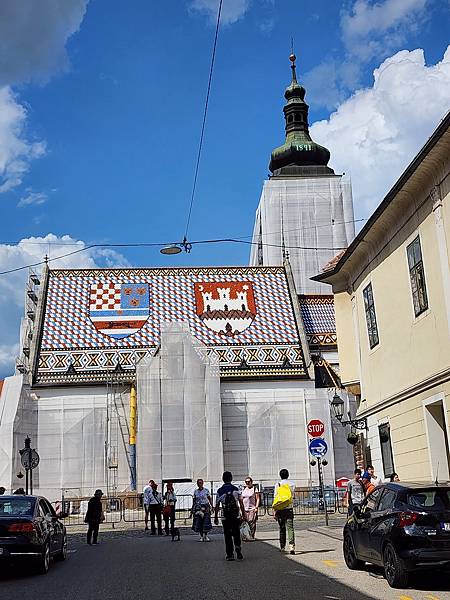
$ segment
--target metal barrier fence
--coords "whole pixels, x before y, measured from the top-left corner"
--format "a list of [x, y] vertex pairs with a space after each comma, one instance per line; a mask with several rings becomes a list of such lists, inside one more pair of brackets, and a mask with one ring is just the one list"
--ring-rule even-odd
[[[345, 490], [337, 489], [326, 489], [323, 498], [320, 497], [318, 487], [305, 490], [295, 491], [293, 499], [293, 510], [295, 516], [319, 515], [324, 513], [325, 505], [329, 514], [346, 514], [347, 510], [344, 504]], [[102, 502], [105, 519], [104, 523], [110, 523], [114, 527], [115, 523], [124, 522], [129, 523], [144, 522], [145, 513], [143, 503], [143, 494], [138, 494], [119, 497], [102, 498]], [[80, 498], [64, 498], [60, 501], [53, 503], [55, 510], [64, 520], [66, 526], [82, 525], [86, 514], [89, 497]], [[176, 512], [176, 520], [185, 524], [191, 519], [192, 495], [177, 495]], [[273, 492], [262, 492], [261, 501], [258, 512], [259, 517], [266, 515], [273, 516], [272, 502], [273, 498]], [[215, 494], [213, 494], [213, 503], [215, 500]]]

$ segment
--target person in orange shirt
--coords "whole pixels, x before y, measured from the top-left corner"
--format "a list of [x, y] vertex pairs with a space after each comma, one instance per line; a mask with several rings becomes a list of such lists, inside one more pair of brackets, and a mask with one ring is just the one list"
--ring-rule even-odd
[[365, 495], [367, 496], [374, 490], [376, 486], [371, 482], [371, 476], [369, 472], [365, 471], [362, 476], [362, 481], [365, 491]]

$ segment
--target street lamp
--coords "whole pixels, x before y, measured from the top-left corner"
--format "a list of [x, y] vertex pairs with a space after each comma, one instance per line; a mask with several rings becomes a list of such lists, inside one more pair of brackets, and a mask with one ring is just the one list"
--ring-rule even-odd
[[192, 244], [188, 242], [186, 236], [181, 243], [174, 243], [164, 247], [160, 249], [160, 253], [167, 255], [175, 255], [181, 253], [184, 249], [184, 251], [189, 254], [192, 248]]
[[337, 393], [335, 393], [332, 400], [331, 405], [335, 418], [341, 422], [343, 417], [344, 407], [344, 402]]
[[339, 396], [336, 391], [331, 402], [331, 407], [334, 415], [336, 419], [340, 422], [343, 427], [350, 425], [352, 429], [360, 429], [358, 430], [368, 429], [366, 417], [355, 419], [343, 420], [344, 408], [344, 402], [340, 396]]

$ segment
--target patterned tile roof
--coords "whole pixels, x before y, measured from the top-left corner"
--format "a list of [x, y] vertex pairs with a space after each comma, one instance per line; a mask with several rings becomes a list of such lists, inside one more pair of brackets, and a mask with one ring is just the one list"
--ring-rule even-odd
[[300, 308], [309, 344], [311, 345], [330, 346], [335, 346], [337, 342], [334, 306], [334, 300], [333, 295], [321, 295], [312, 294], [308, 295], [299, 295]]
[[300, 341], [285, 273], [282, 267], [225, 267], [220, 268], [50, 270], [44, 318], [40, 336], [41, 340], [36, 381], [46, 383], [59, 379], [67, 381], [83, 377], [89, 381], [105, 379], [105, 372], [115, 370], [119, 361], [121, 368], [134, 370], [135, 363], [145, 355], [153, 353], [159, 344], [160, 321], [188, 321], [192, 335], [217, 356], [223, 376], [242, 376], [244, 372], [259, 377], [265, 369], [276, 375], [283, 375], [282, 368], [287, 369], [290, 375], [306, 376]]

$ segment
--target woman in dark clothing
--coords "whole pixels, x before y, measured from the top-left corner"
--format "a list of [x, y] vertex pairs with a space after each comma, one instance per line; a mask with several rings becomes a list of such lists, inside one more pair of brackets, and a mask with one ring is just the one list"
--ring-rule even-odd
[[[165, 532], [167, 536], [171, 533], [173, 533], [175, 520], [175, 509], [177, 498], [173, 488], [173, 484], [170, 480], [166, 485], [166, 491], [164, 495], [164, 501], [163, 516], [165, 524]], [[169, 521], [170, 523], [170, 533], [169, 530]]]
[[104, 521], [104, 517], [101, 499], [103, 495], [102, 490], [98, 489], [95, 492], [93, 497], [88, 501], [88, 508], [85, 517], [85, 521], [88, 525], [87, 538], [87, 544], [91, 545], [91, 538], [93, 538], [93, 544], [97, 544], [97, 542], [100, 522]]

